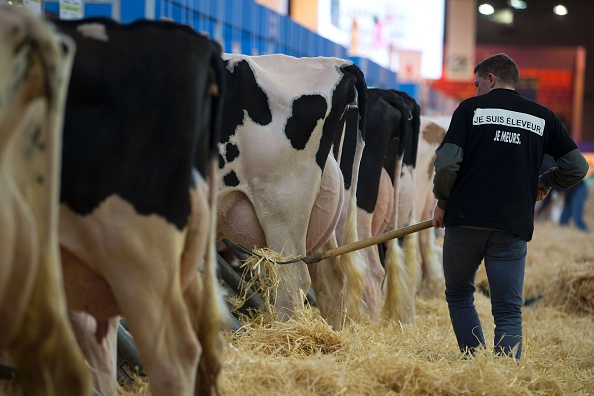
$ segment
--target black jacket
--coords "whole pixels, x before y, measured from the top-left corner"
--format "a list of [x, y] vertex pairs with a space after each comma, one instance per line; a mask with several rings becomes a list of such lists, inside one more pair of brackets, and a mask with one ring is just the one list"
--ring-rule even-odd
[[463, 226], [495, 228], [515, 234], [528, 241], [532, 238], [534, 213], [541, 164], [545, 153], [549, 154], [557, 161], [558, 167], [542, 174], [542, 181], [545, 186], [569, 187], [581, 180], [588, 172], [588, 164], [562, 125], [559, 119], [551, 110], [508, 89], [494, 89], [490, 93], [464, 100], [454, 112], [449, 129], [436, 152], [434, 186], [434, 192], [440, 208], [445, 209], [444, 226]]

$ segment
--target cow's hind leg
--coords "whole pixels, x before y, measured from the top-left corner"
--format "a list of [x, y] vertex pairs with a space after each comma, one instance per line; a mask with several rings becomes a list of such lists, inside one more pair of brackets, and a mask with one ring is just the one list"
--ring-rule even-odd
[[171, 266], [176, 261], [172, 256], [170, 260], [153, 262], [154, 268], [160, 266], [161, 270], [151, 274], [148, 270], [134, 273], [129, 276], [119, 276], [123, 280], [134, 279], [134, 284], [124, 282], [112, 288], [120, 310], [135, 341], [150, 383], [151, 394], [155, 396], [184, 396], [193, 394], [195, 385], [197, 363], [201, 350], [190, 321], [190, 316], [182, 294], [178, 269]]
[[[197, 365], [200, 349], [183, 296], [180, 259], [183, 253], [187, 229], [179, 229], [162, 217], [154, 215], [144, 216], [138, 214], [132, 205], [116, 196], [111, 196], [90, 215], [83, 218], [75, 215], [64, 207], [60, 217], [71, 226], [61, 228], [60, 241], [64, 248], [79, 250], [82, 254], [93, 258], [94, 264], [110, 288], [120, 313], [126, 320], [127, 326], [134, 339], [150, 383], [152, 396], [166, 396], [191, 395], [194, 391]], [[79, 246], [84, 241], [84, 250]]]
[[[221, 326], [226, 324], [223, 319], [224, 304], [218, 290], [218, 282], [216, 272], [216, 251], [215, 246], [216, 218], [209, 209], [216, 200], [216, 186], [212, 185], [207, 188], [202, 177], [198, 176], [198, 188], [192, 192], [192, 210], [182, 257], [182, 283], [184, 287], [184, 296], [189, 312], [192, 323], [202, 349], [197, 372], [195, 395], [208, 395], [217, 391], [217, 379], [222, 366], [222, 340], [220, 332]], [[196, 268], [198, 263], [203, 263], [202, 269], [196, 272]], [[211, 163], [212, 169], [217, 168]], [[213, 174], [210, 180], [214, 180]]]

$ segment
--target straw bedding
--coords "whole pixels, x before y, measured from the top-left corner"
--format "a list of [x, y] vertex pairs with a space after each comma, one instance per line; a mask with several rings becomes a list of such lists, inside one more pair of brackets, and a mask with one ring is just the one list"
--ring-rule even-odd
[[[368, 323], [348, 323], [343, 331], [335, 332], [321, 319], [316, 309], [307, 307], [300, 312], [295, 320], [283, 323], [276, 322], [270, 313], [241, 318], [244, 332], [225, 333], [224, 366], [219, 382], [220, 394], [227, 395], [440, 395], [594, 395], [594, 233], [586, 234], [572, 228], [544, 222], [537, 223], [533, 240], [529, 243], [525, 282], [526, 301], [536, 301], [523, 308], [524, 324], [524, 345], [522, 359], [498, 358], [488, 349], [479, 352], [475, 359], [464, 359], [459, 353], [450, 323], [445, 299], [416, 299], [417, 323], [415, 327], [392, 322]], [[475, 299], [487, 341], [493, 340], [493, 324], [488, 297], [477, 291]], [[120, 395], [150, 395], [147, 384], [139, 384], [133, 389], [120, 389]], [[584, 219], [594, 229], [594, 198], [589, 198]], [[594, 197], [594, 189], [590, 188], [590, 197]]]
[[[303, 309], [295, 320], [284, 323], [277, 322], [268, 314], [242, 318], [245, 331], [227, 335], [224, 356], [225, 367], [220, 379], [220, 391], [222, 395], [396, 395], [594, 395], [594, 233], [585, 234], [572, 227], [561, 227], [552, 223], [537, 223], [534, 238], [529, 244], [525, 281], [526, 301], [537, 301], [524, 308], [524, 345], [522, 359], [496, 358], [488, 348], [472, 360], [463, 359], [458, 350], [444, 299], [416, 299], [417, 323], [414, 327], [391, 322], [371, 323], [351, 323], [341, 332], [333, 332], [312, 308]], [[488, 297], [477, 291], [476, 303], [487, 340], [493, 340], [493, 324]], [[586, 209], [585, 220], [594, 228], [594, 198], [590, 198]]]

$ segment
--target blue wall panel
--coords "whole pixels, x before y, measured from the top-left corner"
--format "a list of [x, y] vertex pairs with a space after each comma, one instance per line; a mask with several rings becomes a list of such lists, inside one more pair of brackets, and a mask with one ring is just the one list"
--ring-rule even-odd
[[418, 102], [420, 103], [420, 92], [419, 85], [410, 83], [408, 84], [398, 84], [396, 88], [398, 90], [406, 92]]
[[[316, 34], [296, 23], [287, 16], [280, 15], [250, 0], [193, 0], [185, 1], [155, 0], [155, 20], [163, 17], [172, 19], [179, 23], [191, 24], [197, 31], [208, 34], [222, 45], [225, 52], [238, 52], [251, 55], [275, 53], [282, 53], [296, 57], [319, 56], [337, 57], [344, 59], [350, 59], [363, 70], [368, 85], [381, 88], [393, 88], [404, 90], [416, 98], [419, 96], [417, 85], [412, 84], [397, 86], [395, 73], [382, 67], [368, 59], [359, 57], [349, 57], [346, 48]], [[145, 1], [121, 1], [121, 22], [128, 23], [145, 17]], [[84, 7], [85, 17], [96, 16], [111, 16], [111, 5], [88, 3]], [[59, 13], [58, 1], [45, 1], [45, 7], [47, 11]]]
[[140, 18], [144, 18], [145, 10], [145, 6], [144, 1], [128, 1], [122, 0], [122, 3], [126, 2], [126, 6], [122, 5], [121, 12], [121, 23], [129, 23]]

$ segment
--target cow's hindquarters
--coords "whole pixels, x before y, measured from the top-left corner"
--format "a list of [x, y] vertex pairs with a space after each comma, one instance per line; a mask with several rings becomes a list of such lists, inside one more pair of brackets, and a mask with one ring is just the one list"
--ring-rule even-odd
[[[91, 215], [79, 216], [63, 204], [61, 208], [60, 231], [60, 245], [78, 259], [81, 266], [87, 266], [106, 282], [113, 297], [96, 295], [92, 291], [87, 294], [86, 306], [91, 314], [100, 320], [106, 320], [115, 313], [121, 313], [126, 319], [127, 325], [132, 333], [151, 383], [151, 392], [155, 395], [180, 395], [191, 394], [194, 390], [197, 364], [200, 351], [195, 332], [192, 327], [188, 310], [183, 298], [180, 261], [184, 248], [186, 233], [178, 229], [161, 217], [154, 215], [140, 216], [129, 203], [113, 195], [105, 200]], [[111, 299], [116, 303], [118, 307], [110, 307], [105, 303]], [[69, 274], [65, 272], [66, 284], [72, 283]], [[194, 260], [194, 274], [200, 261]], [[70, 294], [69, 302], [80, 298]]]

